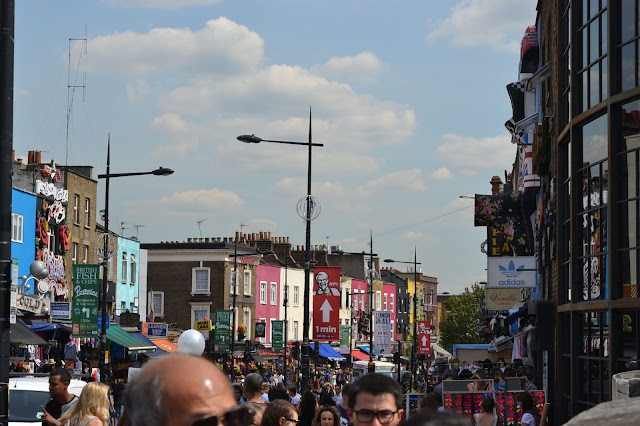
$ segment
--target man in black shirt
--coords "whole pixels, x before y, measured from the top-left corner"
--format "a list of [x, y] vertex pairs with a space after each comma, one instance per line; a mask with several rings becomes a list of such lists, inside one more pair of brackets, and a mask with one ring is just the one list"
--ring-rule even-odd
[[58, 420], [62, 414], [74, 406], [77, 401], [77, 397], [69, 393], [68, 389], [71, 379], [69, 372], [64, 369], [58, 369], [51, 372], [49, 379], [49, 392], [52, 399], [47, 403], [45, 407], [41, 407], [44, 413], [41, 418], [43, 426], [58, 426], [61, 424]]

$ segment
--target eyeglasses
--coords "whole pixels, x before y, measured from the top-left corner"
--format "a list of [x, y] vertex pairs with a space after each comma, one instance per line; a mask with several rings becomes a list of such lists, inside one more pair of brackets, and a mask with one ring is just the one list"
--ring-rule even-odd
[[375, 416], [381, 424], [388, 423], [392, 421], [395, 415], [399, 411], [383, 410], [379, 411], [361, 410], [358, 411], [354, 410], [358, 420], [363, 423], [370, 423]]
[[[252, 423], [255, 411], [247, 406], [242, 405], [227, 412], [222, 416], [224, 420], [225, 426], [245, 426]], [[197, 420], [192, 423], [191, 426], [217, 426], [220, 424], [220, 420], [218, 416], [212, 415]]]
[[297, 424], [301, 421], [300, 420], [291, 418], [285, 418], [286, 421], [289, 421], [294, 423]]

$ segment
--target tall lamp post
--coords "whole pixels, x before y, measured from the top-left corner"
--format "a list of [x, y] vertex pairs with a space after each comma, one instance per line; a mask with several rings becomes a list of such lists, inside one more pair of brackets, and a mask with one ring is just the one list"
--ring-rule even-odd
[[106, 383], [106, 366], [105, 362], [106, 348], [107, 300], [108, 272], [108, 265], [109, 259], [114, 252], [110, 243], [109, 226], [109, 183], [111, 178], [122, 177], [146, 175], [165, 176], [173, 174], [174, 170], [161, 167], [152, 171], [146, 172], [114, 173], [110, 173], [110, 136], [109, 134], [108, 142], [106, 174], [97, 175], [99, 179], [105, 179], [105, 202], [104, 227], [102, 255], [103, 259], [102, 265], [103, 269], [101, 300], [101, 314], [100, 353], [99, 365], [101, 381]]
[[304, 313], [303, 324], [302, 365], [302, 391], [306, 390], [309, 386], [310, 374], [310, 350], [309, 339], [310, 317], [310, 302], [309, 298], [310, 288], [310, 280], [311, 258], [310, 248], [311, 230], [311, 220], [315, 219], [320, 213], [320, 207], [317, 201], [311, 197], [312, 146], [322, 147], [324, 144], [312, 143], [311, 110], [309, 116], [309, 133], [307, 142], [299, 142], [272, 140], [263, 139], [254, 135], [242, 135], [237, 137], [238, 140], [247, 143], [255, 143], [266, 142], [308, 146], [307, 195], [298, 202], [298, 212], [306, 222], [305, 257], [304, 269], [305, 273], [303, 305]]
[[[230, 354], [231, 378], [232, 384], [235, 380], [235, 364], [234, 360], [235, 344], [236, 322], [235, 318], [236, 314], [237, 288], [237, 260], [238, 256], [237, 247], [237, 242], [238, 234], [236, 231], [236, 237], [234, 240], [234, 254], [230, 256], [234, 257], [234, 269], [233, 269], [231, 282], [233, 291], [232, 296], [232, 302], [233, 306], [232, 311], [232, 329], [230, 342], [231, 342], [229, 354]], [[239, 254], [245, 257], [268, 254], [273, 254], [274, 252], [270, 250], [260, 251], [256, 249], [255, 252]]]
[[395, 263], [414, 264], [414, 293], [413, 302], [414, 306], [413, 337], [413, 342], [412, 347], [410, 364], [412, 381], [412, 386], [415, 390], [416, 385], [415, 368], [415, 360], [417, 353], [417, 307], [418, 280], [418, 276], [417, 265], [420, 265], [421, 263], [417, 261], [417, 254], [414, 250], [414, 262], [405, 261], [401, 261], [390, 259], [385, 259], [384, 262], [389, 263]]

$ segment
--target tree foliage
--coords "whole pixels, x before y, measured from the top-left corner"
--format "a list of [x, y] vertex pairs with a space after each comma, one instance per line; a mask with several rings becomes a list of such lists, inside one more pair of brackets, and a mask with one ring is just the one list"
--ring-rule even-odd
[[454, 344], [460, 344], [483, 343], [475, 328], [478, 322], [481, 308], [481, 298], [484, 294], [484, 288], [477, 284], [473, 284], [471, 288], [466, 287], [462, 294], [453, 296], [446, 301], [444, 305], [446, 309], [444, 320], [439, 325], [442, 346], [450, 351]]

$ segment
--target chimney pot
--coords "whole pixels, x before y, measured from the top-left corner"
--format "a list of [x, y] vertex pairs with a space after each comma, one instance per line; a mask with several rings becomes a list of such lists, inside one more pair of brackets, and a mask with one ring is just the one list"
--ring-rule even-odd
[[35, 162], [36, 164], [40, 164], [42, 163], [41, 156], [41, 151], [35, 151]]
[[28, 155], [27, 164], [33, 164], [34, 162], [34, 151], [28, 151]]

